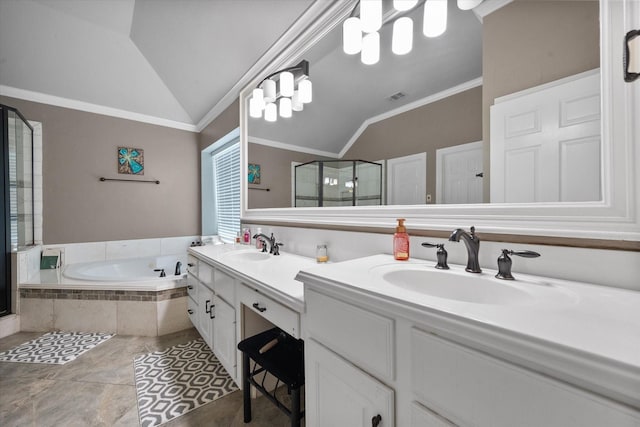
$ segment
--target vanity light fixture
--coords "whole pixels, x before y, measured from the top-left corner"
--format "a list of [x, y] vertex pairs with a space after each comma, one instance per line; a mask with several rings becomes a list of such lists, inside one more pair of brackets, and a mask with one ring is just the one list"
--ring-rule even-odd
[[[404, 14], [419, 5], [420, 1], [424, 1], [423, 34], [428, 37], [438, 37], [446, 31], [447, 25], [447, 14], [448, 0], [393, 0], [394, 12], [388, 13], [383, 19], [382, 8], [382, 0], [359, 0], [360, 16], [355, 16], [356, 6], [350, 17], [343, 22], [343, 51], [349, 55], [361, 54], [361, 61], [368, 66], [379, 62], [380, 52], [380, 42], [379, 29], [385, 24], [395, 19], [393, 27], [392, 52], [398, 55], [404, 55], [411, 51], [413, 43], [413, 20]], [[457, 6], [462, 10], [470, 10], [479, 5], [484, 0], [457, 0]]]
[[253, 118], [260, 118], [264, 116], [265, 121], [273, 122], [277, 121], [277, 116], [288, 118], [292, 117], [292, 111], [303, 111], [304, 104], [312, 102], [312, 84], [309, 78], [309, 61], [303, 60], [297, 65], [272, 73], [260, 82], [252, 92], [252, 96], [249, 101], [249, 115]]

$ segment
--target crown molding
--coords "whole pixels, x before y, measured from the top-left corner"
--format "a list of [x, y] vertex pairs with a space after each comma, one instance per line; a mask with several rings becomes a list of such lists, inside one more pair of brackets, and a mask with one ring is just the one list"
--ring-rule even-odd
[[298, 146], [267, 139], [248, 136], [248, 142], [280, 149], [291, 151], [299, 152], [309, 154], [333, 158], [339, 158], [338, 154], [326, 151], [318, 150], [310, 148]]
[[55, 106], [102, 115], [135, 121], [155, 125], [192, 132], [198, 132], [197, 126], [189, 123], [179, 122], [120, 109], [95, 104], [56, 96], [38, 92], [21, 89], [3, 85], [0, 85], [0, 95]]

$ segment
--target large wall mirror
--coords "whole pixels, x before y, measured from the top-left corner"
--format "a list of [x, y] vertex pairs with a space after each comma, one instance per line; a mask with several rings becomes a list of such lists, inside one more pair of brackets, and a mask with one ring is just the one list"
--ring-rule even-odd
[[[264, 75], [304, 59], [309, 61], [314, 100], [290, 118], [270, 122], [246, 115], [251, 90], [261, 81], [260, 76], [242, 93], [241, 110], [244, 167], [260, 165], [260, 183], [243, 183], [243, 216], [244, 220], [383, 227], [391, 226], [394, 216], [407, 216], [415, 228], [437, 229], [474, 223], [494, 232], [612, 239], [639, 240], [636, 214], [632, 210], [638, 195], [631, 162], [624, 152], [633, 147], [633, 114], [638, 87], [625, 84], [620, 73], [623, 30], [633, 24], [633, 2], [621, 0], [552, 1], [486, 0], [474, 10], [460, 10], [454, 0], [449, 0], [446, 33], [434, 39], [422, 35], [423, 4], [400, 15], [384, 1], [386, 22], [380, 30], [380, 60], [375, 65], [363, 65], [358, 55], [345, 55], [342, 46], [342, 21], [359, 10], [357, 2], [338, 2], [325, 10], [323, 16], [309, 17], [309, 30], [276, 58]], [[352, 197], [358, 185], [367, 189], [368, 174], [359, 181], [326, 178], [317, 180], [317, 185], [345, 186], [332, 191], [357, 206], [315, 205], [296, 200], [295, 165], [320, 160], [362, 160], [382, 164], [382, 197], [377, 199], [382, 206], [367, 206], [371, 197]], [[401, 15], [411, 17], [415, 25], [412, 52], [401, 56], [391, 53], [392, 26]]]

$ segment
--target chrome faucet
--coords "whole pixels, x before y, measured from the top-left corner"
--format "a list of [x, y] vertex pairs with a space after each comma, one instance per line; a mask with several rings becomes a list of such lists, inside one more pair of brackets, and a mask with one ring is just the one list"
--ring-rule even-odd
[[[270, 247], [269, 254], [279, 255], [279, 252], [277, 248], [278, 244], [276, 244], [276, 240], [273, 233], [272, 232], [270, 237], [262, 233], [258, 233], [260, 234], [256, 234], [252, 237], [255, 239], [258, 238], [262, 238], [264, 242], [268, 242]], [[266, 252], [266, 249], [263, 248], [263, 252]]]
[[466, 271], [474, 273], [482, 273], [478, 260], [480, 241], [478, 237], [475, 233], [475, 227], [472, 226], [469, 233], [459, 228], [453, 231], [449, 238], [450, 241], [460, 242], [461, 237], [466, 247], [468, 256]]

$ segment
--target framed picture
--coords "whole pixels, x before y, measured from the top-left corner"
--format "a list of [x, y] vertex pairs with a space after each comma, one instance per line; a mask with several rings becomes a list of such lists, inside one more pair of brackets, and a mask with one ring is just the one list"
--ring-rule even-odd
[[255, 164], [249, 163], [248, 166], [248, 183], [251, 184], [260, 184], [261, 172], [261, 168], [259, 164]]
[[127, 174], [144, 175], [144, 151], [143, 149], [127, 147], [118, 147], [118, 174]]

